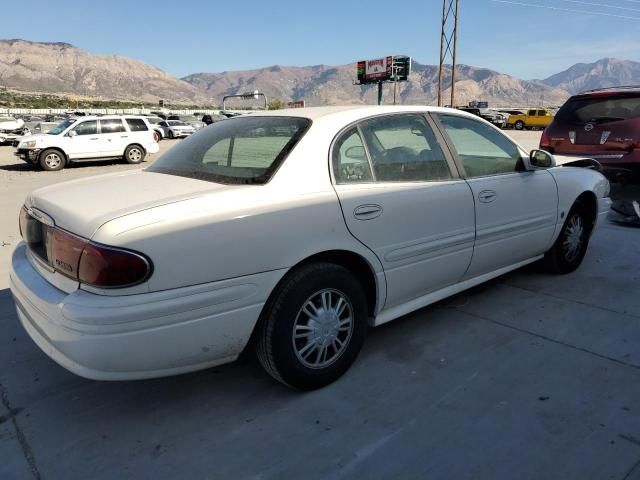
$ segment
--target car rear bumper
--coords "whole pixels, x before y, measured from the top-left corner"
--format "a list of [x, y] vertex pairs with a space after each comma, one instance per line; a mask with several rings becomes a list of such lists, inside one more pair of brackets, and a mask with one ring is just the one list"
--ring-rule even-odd
[[145, 150], [146, 148], [147, 153], [152, 154], [158, 153], [159, 149], [159, 144], [156, 142], [152, 142], [152, 143], [145, 145]]
[[10, 287], [15, 301], [18, 317], [28, 334], [47, 355], [62, 366], [76, 374], [87, 378], [101, 380], [129, 380], [173, 375], [234, 361], [247, 344], [269, 292], [284, 273], [276, 271], [208, 284], [138, 295], [118, 296], [97, 295], [81, 290], [68, 294], [48, 283], [32, 266], [23, 241], [13, 253], [10, 276]]

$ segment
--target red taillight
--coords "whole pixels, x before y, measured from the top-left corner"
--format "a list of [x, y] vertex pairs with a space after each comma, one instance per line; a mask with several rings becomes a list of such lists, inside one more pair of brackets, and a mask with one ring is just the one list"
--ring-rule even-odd
[[547, 126], [543, 131], [541, 136], [540, 143], [540, 148], [550, 151], [552, 150], [550, 138], [548, 131], [549, 130], [549, 126]]
[[145, 257], [138, 253], [122, 249], [105, 246], [89, 242], [82, 252], [79, 265], [79, 282], [102, 288], [110, 288], [132, 286], [143, 282], [149, 277], [152, 271], [151, 262]]
[[157, 142], [159, 141], [159, 136], [158, 132], [154, 131], [153, 134], [153, 140]]
[[48, 242], [49, 246], [49, 263], [59, 272], [69, 277], [76, 279], [78, 278], [79, 263], [83, 250], [87, 244], [87, 240], [76, 236], [58, 228], [50, 228], [48, 231], [49, 238]]

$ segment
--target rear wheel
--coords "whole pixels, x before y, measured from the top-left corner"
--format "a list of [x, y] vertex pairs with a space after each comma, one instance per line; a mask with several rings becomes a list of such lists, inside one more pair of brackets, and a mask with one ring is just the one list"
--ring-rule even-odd
[[587, 209], [582, 202], [577, 201], [574, 205], [569, 213], [558, 238], [552, 247], [545, 255], [544, 260], [550, 273], [563, 274], [575, 271], [580, 265], [586, 253], [587, 248], [592, 227], [591, 218]]
[[266, 307], [258, 334], [257, 355], [260, 362], [267, 372], [277, 380], [291, 387], [308, 390], [322, 387], [338, 379], [353, 363], [361, 348], [368, 328], [367, 317], [367, 302], [360, 283], [348, 270], [341, 266], [328, 263], [317, 263], [300, 267], [286, 278]]
[[65, 156], [58, 150], [52, 149], [48, 149], [40, 154], [39, 161], [42, 168], [47, 171], [55, 171], [63, 169], [65, 165], [66, 161]]
[[127, 162], [131, 164], [136, 164], [140, 163], [144, 160], [145, 154], [144, 149], [138, 145], [130, 145], [125, 149], [124, 157]]
[[516, 130], [523, 130], [525, 125], [523, 121], [519, 120], [515, 122], [514, 126]]

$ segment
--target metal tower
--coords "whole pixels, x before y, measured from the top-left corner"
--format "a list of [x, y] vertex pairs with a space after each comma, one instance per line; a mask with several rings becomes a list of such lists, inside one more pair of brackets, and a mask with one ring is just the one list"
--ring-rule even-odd
[[451, 92], [450, 105], [454, 107], [455, 89], [456, 53], [457, 41], [458, 15], [459, 0], [443, 0], [442, 15], [442, 21], [439, 70], [438, 79], [438, 106], [442, 106], [443, 78], [443, 68], [448, 55], [451, 60]]

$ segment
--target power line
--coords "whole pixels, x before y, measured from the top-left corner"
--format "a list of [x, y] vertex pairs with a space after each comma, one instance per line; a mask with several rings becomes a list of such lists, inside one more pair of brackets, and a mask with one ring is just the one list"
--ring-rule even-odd
[[602, 7], [607, 8], [611, 8], [629, 11], [636, 12], [640, 12], [640, 9], [636, 8], [624, 7], [615, 5], [599, 3], [587, 2], [579, 0], [559, 0], [562, 1], [572, 3], [585, 5], [590, 6]]
[[624, 19], [635, 20], [640, 20], [640, 17], [638, 17], [601, 12], [597, 12], [585, 10], [572, 9], [568, 8], [534, 4], [526, 3], [517, 1], [507, 0], [488, 0], [495, 3], [499, 3], [522, 6], [526, 7], [547, 9], [566, 12], [586, 14], [596, 16], [604, 16]]

